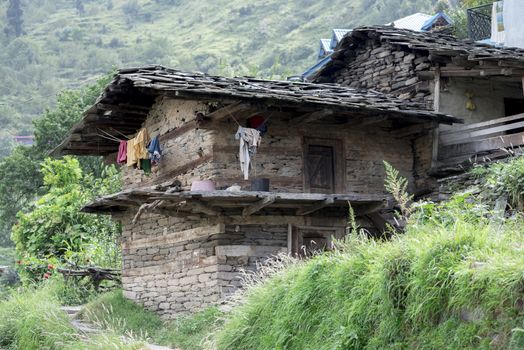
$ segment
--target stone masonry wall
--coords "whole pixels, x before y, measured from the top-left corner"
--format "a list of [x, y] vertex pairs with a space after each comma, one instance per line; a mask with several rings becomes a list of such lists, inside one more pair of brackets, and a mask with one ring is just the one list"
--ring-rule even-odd
[[[427, 56], [416, 52], [408, 52], [399, 47], [377, 41], [369, 40], [356, 49], [352, 48], [344, 52], [344, 67], [336, 71], [328, 80], [349, 87], [375, 90], [396, 95], [404, 99], [410, 99], [425, 102], [431, 107], [432, 99], [428, 81], [419, 80], [417, 73], [429, 69], [431, 65]], [[323, 76], [323, 82], [327, 78]]]
[[216, 233], [224, 230], [218, 225], [208, 225], [205, 218], [184, 219], [173, 217], [165, 217], [153, 214], [144, 214], [136, 225], [131, 225], [132, 215], [127, 214], [120, 217], [123, 227], [123, 253], [123, 272], [122, 281], [125, 296], [141, 304], [148, 309], [168, 317], [177, 313], [197, 310], [218, 301], [220, 295], [218, 286], [217, 273], [217, 258], [215, 254], [217, 243]]
[[234, 225], [210, 224], [205, 217], [186, 219], [149, 214], [144, 215], [136, 225], [131, 225], [132, 215], [125, 214], [118, 217], [123, 224], [123, 285], [124, 295], [147, 308], [167, 318], [177, 314], [199, 310], [224, 300], [241, 286], [242, 271], [254, 271], [258, 263], [262, 262], [270, 256], [287, 252], [287, 225]]
[[220, 298], [223, 300], [229, 296], [242, 285], [242, 271], [255, 271], [258, 264], [262, 263], [270, 257], [282, 253], [287, 253], [287, 239], [288, 225], [226, 225], [225, 230], [225, 234], [219, 235], [219, 239], [220, 245], [216, 247], [216, 251], [218, 266], [218, 283], [220, 290]]
[[181, 181], [185, 189], [189, 189], [192, 182], [196, 180], [207, 179], [209, 174], [213, 171], [211, 162], [212, 154], [212, 146], [214, 138], [214, 131], [191, 127], [172, 138], [169, 133], [187, 127], [195, 118], [197, 112], [207, 113], [209, 105], [203, 102], [163, 98], [159, 98], [152, 108], [150, 113], [143, 126], [146, 127], [151, 137], [159, 134], [164, 157], [158, 166], [154, 166], [150, 175], [145, 175], [141, 170], [124, 166], [122, 168], [124, 183], [125, 188], [147, 186], [169, 182], [175, 179]]

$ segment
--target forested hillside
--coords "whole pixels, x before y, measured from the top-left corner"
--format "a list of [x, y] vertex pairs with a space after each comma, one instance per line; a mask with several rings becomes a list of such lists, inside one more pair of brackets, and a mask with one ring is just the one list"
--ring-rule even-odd
[[278, 77], [299, 73], [316, 59], [318, 38], [329, 36], [331, 28], [382, 23], [420, 11], [431, 11], [437, 0], [297, 0], [293, 1], [273, 0], [256, 1], [224, 0], [191, 1], [187, 0], [0, 0], [0, 74], [2, 78], [0, 88], [0, 156], [5, 155], [14, 134], [27, 134], [32, 132], [31, 121], [54, 103], [56, 94], [60, 89], [76, 87], [94, 80], [96, 76], [108, 72], [112, 67], [158, 63], [186, 70], [196, 70], [227, 75], [257, 75]]

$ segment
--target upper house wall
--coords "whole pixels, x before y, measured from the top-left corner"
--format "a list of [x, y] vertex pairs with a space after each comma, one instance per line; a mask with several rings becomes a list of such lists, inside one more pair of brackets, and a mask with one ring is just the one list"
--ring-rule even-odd
[[123, 166], [123, 176], [125, 188], [146, 186], [165, 183], [178, 179], [186, 189], [193, 181], [209, 175], [212, 171], [211, 167], [212, 147], [214, 136], [214, 130], [195, 129], [194, 120], [197, 112], [207, 113], [209, 106], [206, 102], [173, 99], [160, 97], [153, 106], [142, 127], [146, 127], [151, 137], [159, 135], [163, 153], [163, 157], [159, 165], [154, 167], [151, 175], [147, 176], [139, 169]]
[[418, 72], [426, 70], [431, 66], [427, 56], [420, 53], [408, 52], [399, 47], [373, 40], [368, 40], [359, 47], [348, 49], [344, 52], [344, 67], [337, 70], [330, 76], [318, 78], [317, 82], [333, 82], [354, 88], [371, 89], [395, 95], [405, 99], [410, 99], [426, 103], [430, 107], [432, 100], [429, 83], [418, 78]]
[[[256, 169], [251, 172], [252, 175], [269, 178], [271, 191], [300, 192], [308, 192], [304, 187], [303, 156], [305, 140], [318, 141], [319, 145], [326, 140], [338, 140], [341, 146], [342, 158], [341, 186], [342, 192], [352, 192], [366, 194], [384, 194], [384, 169], [383, 160], [390, 162], [405, 176], [411, 180], [413, 176], [413, 162], [412, 141], [394, 138], [379, 126], [367, 127], [349, 127], [345, 128], [329, 125], [290, 125], [287, 121], [280, 119], [270, 119], [268, 131], [263, 137], [254, 161]], [[215, 172], [212, 177], [218, 186], [227, 186], [237, 183], [249, 189], [249, 184], [243, 180], [238, 159], [238, 142], [234, 137], [238, 126], [233, 122], [220, 124], [217, 128], [214, 151]]]
[[[426, 158], [430, 157], [431, 145], [421, 146], [409, 138], [401, 139], [392, 137], [389, 130], [389, 121], [379, 125], [341, 128], [337, 126], [308, 124], [291, 126], [285, 119], [273, 118], [269, 122], [269, 131], [263, 137], [261, 146], [254, 160], [256, 170], [252, 170], [251, 175], [270, 178], [270, 187], [271, 191], [292, 192], [309, 192], [304, 186], [303, 162], [304, 140], [313, 138], [322, 143], [323, 140], [338, 140], [341, 146], [341, 160], [337, 180], [341, 185], [336, 192], [350, 192], [366, 194], [385, 194], [383, 159], [389, 162], [410, 180], [411, 190], [416, 192], [418, 188], [426, 186]], [[143, 126], [147, 128], [151, 136], [160, 135], [161, 145], [163, 149], [163, 158], [159, 165], [153, 168], [152, 174], [148, 176], [138, 169], [123, 166], [123, 173], [125, 188], [142, 187], [157, 184], [167, 184], [175, 180], [181, 181], [184, 189], [188, 191], [193, 181], [209, 179], [214, 181], [219, 190], [238, 183], [245, 189], [250, 189], [249, 181], [244, 181], [238, 160], [239, 142], [234, 136], [238, 127], [232, 120], [199, 128], [194, 122], [196, 112], [208, 113], [209, 104], [205, 102], [160, 98], [155, 104]]]

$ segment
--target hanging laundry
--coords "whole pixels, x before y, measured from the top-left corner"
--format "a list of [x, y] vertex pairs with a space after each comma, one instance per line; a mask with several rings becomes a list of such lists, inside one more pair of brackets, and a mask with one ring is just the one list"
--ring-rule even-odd
[[151, 160], [149, 159], [140, 159], [139, 164], [140, 162], [140, 169], [142, 169], [146, 175], [152, 174], [151, 173]]
[[256, 153], [257, 149], [260, 145], [261, 141], [260, 133], [257, 129], [246, 128], [239, 126], [239, 127], [235, 135], [235, 139], [240, 140], [239, 155], [241, 170], [243, 172], [245, 180], [248, 180], [251, 158]]
[[129, 140], [127, 146], [127, 165], [130, 166], [136, 165], [140, 168], [139, 159], [148, 159], [148, 155], [146, 145], [150, 142], [150, 138], [146, 128], [142, 128], [134, 138]]
[[117, 163], [120, 164], [125, 164], [127, 161], [127, 141], [120, 141], [119, 146], [117, 157]]
[[135, 153], [138, 159], [148, 159], [147, 146], [148, 145], [150, 141], [150, 137], [148, 133], [146, 128], [142, 128], [134, 139], [135, 139], [134, 148], [135, 146]]
[[260, 132], [260, 136], [263, 136], [268, 130], [267, 123], [267, 119], [260, 115], [256, 115], [251, 117], [247, 120], [248, 127], [251, 128], [258, 130]]
[[134, 144], [135, 143], [135, 139], [131, 139], [127, 141], [127, 166], [131, 167], [132, 166], [136, 165], [138, 163], [138, 159], [136, 156]]
[[161, 159], [162, 155], [162, 152], [158, 135], [156, 135], [149, 144], [148, 149], [149, 154], [149, 158], [151, 161], [153, 165], [155, 165], [159, 163]]

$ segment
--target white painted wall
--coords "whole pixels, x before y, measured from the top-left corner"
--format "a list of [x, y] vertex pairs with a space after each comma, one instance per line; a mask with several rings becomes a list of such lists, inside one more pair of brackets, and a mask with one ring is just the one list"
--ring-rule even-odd
[[505, 46], [510, 47], [517, 47], [524, 48], [524, 0], [504, 0], [504, 10], [503, 14], [504, 18], [505, 36]]

